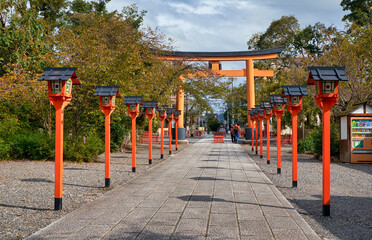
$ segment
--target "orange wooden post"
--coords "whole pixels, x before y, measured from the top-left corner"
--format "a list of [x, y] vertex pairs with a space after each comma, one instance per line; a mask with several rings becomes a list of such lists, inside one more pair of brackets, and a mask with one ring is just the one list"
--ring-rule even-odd
[[276, 116], [277, 116], [277, 148], [277, 174], [281, 174], [281, 115], [279, 118], [277, 114]]
[[55, 143], [55, 210], [61, 210], [62, 208], [63, 185], [63, 129], [64, 107], [63, 101], [57, 100], [53, 100], [53, 106], [54, 104], [56, 110]]
[[254, 150], [254, 137], [255, 127], [254, 126], [255, 122], [256, 121], [252, 120], [252, 153]]
[[44, 72], [38, 80], [41, 81], [48, 81], [48, 96], [49, 100], [54, 106], [56, 110], [55, 143], [55, 201], [54, 210], [62, 210], [63, 183], [63, 128], [64, 110], [67, 105], [71, 102], [72, 96], [72, 85], [80, 85], [80, 81], [79, 81], [75, 72], [78, 68], [69, 67], [64, 68], [44, 68]]
[[251, 122], [252, 132], [251, 130], [252, 137], [251, 135], [252, 143], [252, 153], [254, 150], [254, 133], [255, 129], [254, 125], [255, 127], [254, 122], [255, 122], [254, 115], [254, 108], [252, 108], [252, 109], [248, 111], [249, 116], [250, 116], [249, 118]]
[[142, 104], [142, 96], [125, 96], [124, 103], [128, 105], [128, 113], [130, 116], [132, 120], [132, 172], [136, 172], [136, 119], [139, 113], [139, 105]]
[[258, 113], [257, 112], [255, 117], [256, 121], [256, 137], [255, 135], [256, 141], [256, 156], [258, 153], [258, 136], [259, 122], [257, 116]]
[[266, 123], [267, 137], [267, 164], [270, 164], [270, 119], [272, 116], [272, 104], [268, 101], [261, 101], [261, 107], [264, 108], [264, 115], [266, 119]]
[[119, 93], [119, 86], [96, 86], [96, 91], [94, 95], [95, 96], [100, 96], [100, 107], [105, 116], [105, 187], [110, 187], [110, 116], [115, 109], [115, 99], [121, 97]]
[[164, 105], [162, 106], [157, 110], [159, 113], [159, 117], [161, 124], [161, 154], [160, 158], [163, 159], [164, 153], [164, 120], [166, 116], [165, 113], [165, 109], [169, 106]]
[[179, 122], [182, 111], [180, 110], [175, 110], [173, 116], [174, 114], [175, 126], [175, 136], [176, 152], [178, 149], [178, 122]]
[[152, 119], [154, 118], [155, 114], [155, 109], [157, 106], [158, 102], [156, 101], [145, 101], [143, 102], [143, 106], [145, 109], [145, 113], [149, 121], [149, 164], [152, 164]]
[[274, 113], [277, 119], [277, 136], [276, 140], [277, 146], [277, 174], [281, 174], [281, 118], [284, 113], [284, 105], [287, 101], [287, 99], [282, 97], [282, 95], [270, 95], [270, 101], [274, 108]]
[[168, 122], [168, 127], [169, 143], [169, 155], [173, 154], [170, 152], [173, 150], [171, 150], [172, 134], [172, 125], [173, 115], [175, 111], [175, 109], [173, 108], [167, 108], [166, 112], [167, 114], [167, 119], [169, 123]]
[[302, 97], [303, 95], [307, 95], [306, 86], [296, 85], [288, 85], [286, 86], [282, 86], [283, 90], [283, 95], [281, 96], [286, 96], [287, 98], [288, 106], [287, 104], [287, 109], [290, 113], [292, 116], [292, 187], [297, 187], [298, 182], [297, 175], [297, 116], [300, 111], [301, 111], [302, 107]]
[[345, 67], [310, 67], [308, 68], [310, 71], [307, 85], [315, 85], [316, 94], [315, 96], [315, 100], [318, 106], [322, 109], [323, 113], [322, 148], [323, 168], [323, 216], [330, 216], [330, 146], [330, 134], [331, 130], [330, 119], [330, 112], [332, 108], [336, 103], [338, 99], [338, 81], [346, 81], [348, 80], [345, 74]]
[[264, 115], [264, 108], [259, 107], [257, 110], [258, 112], [258, 116], [260, 131], [260, 158], [263, 158], [263, 145], [262, 147], [263, 141], [263, 136], [262, 131]]

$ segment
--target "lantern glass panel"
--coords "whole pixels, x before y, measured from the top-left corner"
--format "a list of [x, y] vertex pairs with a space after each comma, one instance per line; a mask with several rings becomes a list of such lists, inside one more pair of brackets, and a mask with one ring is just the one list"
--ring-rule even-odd
[[333, 94], [334, 92], [334, 81], [322, 81], [322, 93], [325, 94]]
[[67, 80], [66, 83], [65, 87], [66, 85], [66, 94], [71, 94], [72, 86], [72, 81], [71, 80]]
[[269, 114], [271, 113], [271, 108], [265, 108], [266, 113]]
[[300, 96], [291, 96], [291, 104], [294, 105], [300, 104]]
[[276, 108], [277, 110], [281, 110], [283, 106], [283, 103], [276, 103]]
[[136, 104], [131, 104], [129, 105], [130, 107], [130, 111], [136, 111]]
[[315, 83], [316, 95], [320, 94], [319, 93], [319, 81], [315, 81]]
[[260, 116], [263, 116], [264, 115], [264, 111], [262, 110], [260, 110], [259, 113]]
[[110, 103], [110, 96], [105, 96], [103, 97], [102, 98], [102, 104], [105, 105], [109, 105]]
[[159, 115], [164, 115], [164, 112], [166, 111], [162, 110], [159, 110]]
[[152, 113], [153, 112], [153, 108], [147, 108], [147, 113]]
[[51, 93], [62, 93], [62, 80], [58, 80], [60, 81], [50, 81], [51, 87]]

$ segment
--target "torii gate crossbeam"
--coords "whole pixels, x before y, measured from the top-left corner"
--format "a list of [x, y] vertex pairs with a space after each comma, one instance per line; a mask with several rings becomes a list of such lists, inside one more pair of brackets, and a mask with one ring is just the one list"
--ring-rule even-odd
[[[254, 69], [253, 62], [255, 60], [261, 60], [274, 59], [278, 57], [278, 54], [282, 52], [283, 47], [278, 47], [276, 48], [253, 51], [220, 52], [183, 52], [181, 51], [167, 52], [157, 56], [157, 58], [170, 61], [208, 61], [212, 64], [212, 69], [213, 74], [223, 77], [246, 77], [247, 85], [247, 105], [248, 127], [251, 128], [251, 124], [250, 117], [248, 113], [249, 110], [255, 106], [255, 100], [254, 77], [274, 77], [274, 70], [264, 70]], [[177, 110], [181, 110], [181, 114], [179, 118], [178, 134], [179, 140], [185, 140], [184, 117], [184, 96], [183, 91], [181, 88], [177, 95], [177, 102], [176, 106]], [[246, 61], [246, 68], [241, 70], [220, 70], [219, 67], [220, 61]], [[188, 77], [199, 75], [203, 75], [208, 76], [209, 74], [203, 71], [199, 71], [193, 74], [189, 74]]]

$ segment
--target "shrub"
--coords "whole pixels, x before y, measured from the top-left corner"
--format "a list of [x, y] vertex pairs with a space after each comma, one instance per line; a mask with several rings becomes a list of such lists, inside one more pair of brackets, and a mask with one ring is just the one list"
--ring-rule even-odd
[[2, 139], [0, 139], [0, 160], [5, 160], [10, 159], [11, 153], [11, 149], [12, 151], [10, 144], [4, 143], [6, 142]]
[[[322, 126], [318, 126], [312, 133], [311, 136], [313, 140], [314, 144], [314, 153], [315, 157], [318, 157], [322, 155]], [[331, 125], [331, 135], [330, 133], [331, 139], [331, 156], [337, 156], [339, 153], [339, 138], [338, 125], [332, 124]]]
[[97, 160], [99, 154], [104, 153], [104, 141], [100, 139], [97, 133], [90, 133], [86, 135], [85, 145], [84, 142], [83, 136], [75, 137], [71, 137], [65, 138], [64, 145], [64, 160], [78, 162], [91, 162]]
[[16, 158], [23, 158], [37, 160], [48, 160], [53, 159], [54, 151], [54, 139], [48, 135], [44, 133], [34, 133], [24, 131], [26, 132], [18, 132], [14, 139], [14, 140], [11, 144], [13, 154], [11, 155]]
[[314, 150], [314, 142], [310, 134], [310, 137], [303, 139], [298, 141], [298, 152], [301, 153], [306, 153], [313, 152]]

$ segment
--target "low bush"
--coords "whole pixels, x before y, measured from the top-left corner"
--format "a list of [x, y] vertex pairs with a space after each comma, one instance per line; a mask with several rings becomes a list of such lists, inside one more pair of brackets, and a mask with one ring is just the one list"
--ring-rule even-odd
[[14, 139], [14, 141], [10, 143], [12, 150], [12, 157], [20, 159], [21, 158], [36, 160], [50, 160], [54, 158], [54, 138], [51, 138], [48, 134], [42, 133], [18, 132]]
[[309, 153], [314, 151], [314, 142], [311, 136], [311, 134], [309, 137], [298, 141], [298, 152], [301, 153]]
[[5, 160], [10, 159], [11, 154], [12, 150], [11, 146], [9, 145], [11, 144], [5, 143], [6, 142], [2, 139], [0, 139], [0, 160]]
[[75, 137], [71, 137], [65, 138], [64, 143], [64, 160], [76, 162], [88, 162], [97, 161], [98, 155], [104, 152], [104, 141], [95, 133], [90, 133], [85, 136], [85, 144], [83, 136]]

